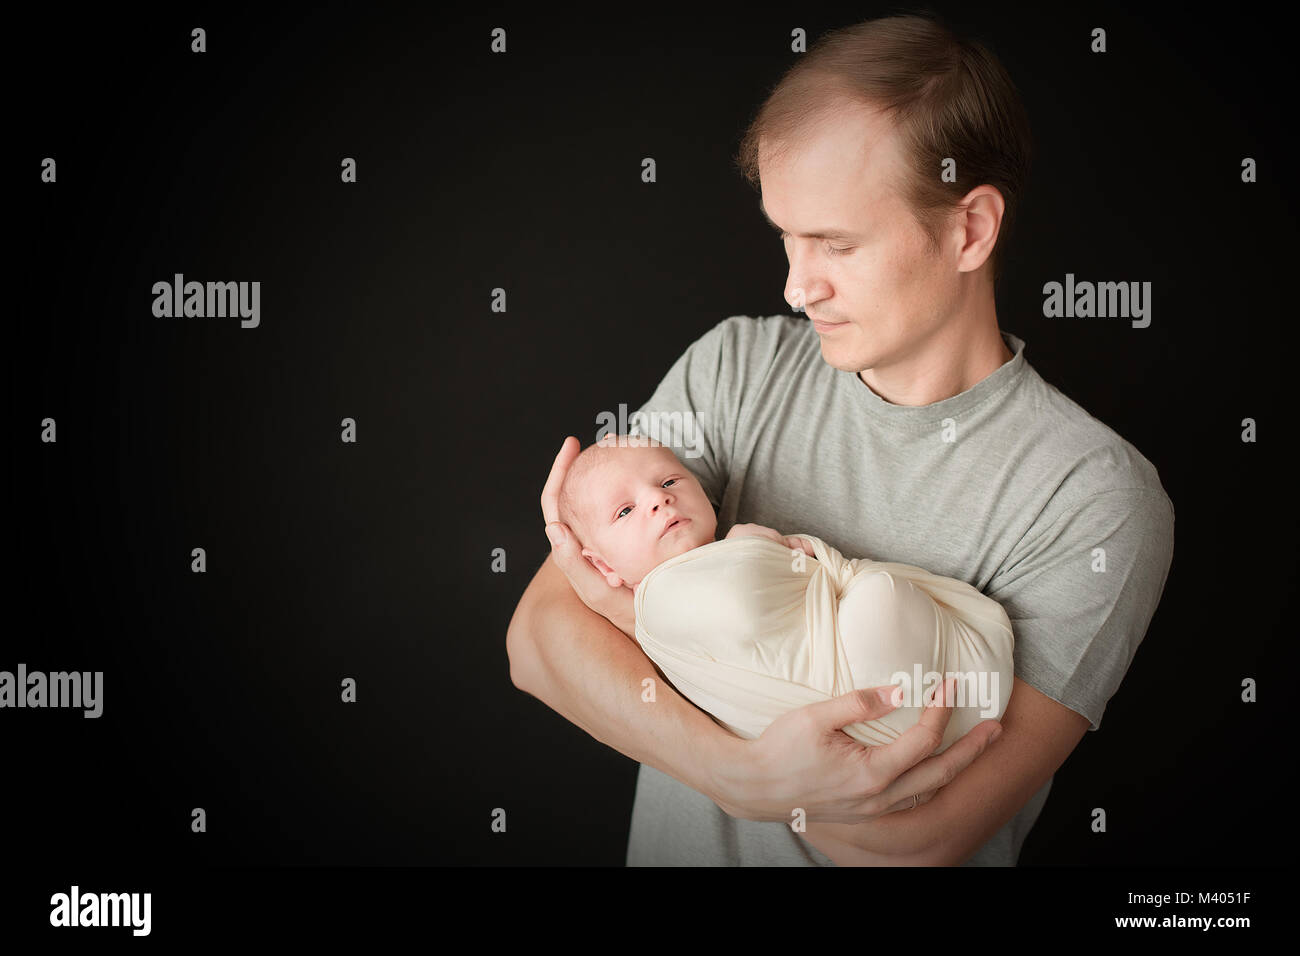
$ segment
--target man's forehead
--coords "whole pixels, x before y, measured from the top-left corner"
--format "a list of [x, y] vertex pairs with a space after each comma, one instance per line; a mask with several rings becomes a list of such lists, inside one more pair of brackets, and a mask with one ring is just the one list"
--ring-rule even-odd
[[899, 159], [892, 127], [878, 113], [854, 111], [837, 123], [823, 122], [798, 135], [797, 140], [763, 152], [760, 162], [760, 209], [769, 220], [789, 229], [790, 225], [784, 218], [794, 215], [807, 220], [798, 227], [816, 227], [857, 216], [880, 207], [892, 197]]
[[874, 164], [895, 151], [898, 128], [896, 122], [887, 112], [865, 103], [840, 97], [834, 99], [828, 108], [814, 111], [794, 121], [792, 126], [770, 137], [764, 136], [759, 145], [760, 168], [772, 162], [779, 166], [797, 159], [803, 164], [824, 167], [857, 167]]

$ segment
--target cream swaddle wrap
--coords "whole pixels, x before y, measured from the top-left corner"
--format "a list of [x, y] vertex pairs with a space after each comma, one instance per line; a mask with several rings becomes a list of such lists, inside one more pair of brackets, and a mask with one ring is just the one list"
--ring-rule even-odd
[[922, 711], [920, 693], [937, 681], [923, 674], [973, 674], [987, 684], [978, 696], [974, 682], [961, 687], [939, 751], [946, 748], [983, 720], [1002, 717], [1014, 683], [1012, 624], [1001, 605], [965, 582], [935, 575], [911, 565], [847, 558], [816, 536], [798, 534], [812, 544], [815, 558], [793, 551], [765, 537], [740, 537], [712, 542], [660, 563], [645, 576], [635, 593], [636, 635], [641, 647], [678, 691], [738, 736], [752, 740], [782, 713], [854, 690], [896, 683], [900, 672], [912, 677], [903, 704], [880, 719], [845, 726], [844, 732], [865, 745], [886, 745], [919, 721]]

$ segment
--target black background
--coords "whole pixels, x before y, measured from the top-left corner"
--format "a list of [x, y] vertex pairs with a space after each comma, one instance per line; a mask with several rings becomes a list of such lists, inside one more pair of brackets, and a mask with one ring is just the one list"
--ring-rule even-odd
[[[8, 496], [16, 526], [1, 669], [104, 671], [104, 716], [30, 708], [0, 712], [9, 853], [94, 867], [232, 864], [622, 864], [637, 767], [510, 683], [504, 636], [517, 600], [548, 551], [537, 496], [563, 437], [593, 441], [599, 410], [636, 409], [687, 345], [727, 315], [784, 313], [785, 255], [729, 161], [749, 117], [787, 66], [793, 26], [809, 35], [901, 8], [850, 4], [777, 14], [616, 5], [593, 17], [523, 9], [443, 15], [360, 6], [238, 13], [217, 6], [90, 15], [26, 8], [12, 29], [9, 168], [12, 301], [6, 347], [11, 434]], [[1163, 600], [1121, 690], [1060, 772], [1021, 864], [1256, 864], [1273, 862], [1284, 811], [1275, 756], [1284, 749], [1286, 607], [1294, 597], [1291, 406], [1296, 218], [1286, 33], [1255, 14], [1204, 21], [1093, 4], [1071, 11], [938, 5], [950, 25], [988, 41], [1023, 91], [1037, 154], [998, 297], [1000, 326], [1027, 340], [1026, 358], [1045, 378], [1138, 447], [1156, 466], [1176, 509], [1176, 551]], [[189, 281], [262, 281], [261, 327], [243, 330], [237, 319], [155, 318], [151, 286], [181, 272]], [[1043, 318], [1042, 284], [1076, 278], [1152, 282], [1153, 322]], [[1094, 26], [1107, 28], [1109, 53], [1088, 52]], [[340, 183], [341, 158], [357, 158], [358, 183]], [[1239, 702], [1244, 677], [1259, 680], [1259, 703]], [[490, 30], [507, 29], [508, 54], [490, 53]], [[207, 29], [208, 53], [189, 52], [192, 27]], [[358, 703], [339, 702], [342, 678], [358, 680]], [[43, 157], [57, 159], [58, 183], [39, 182]], [[57, 444], [39, 442], [42, 418], [57, 419]], [[207, 574], [190, 572], [191, 548], [207, 549]], [[1257, 159], [1259, 183], [1240, 182], [1244, 156]], [[358, 443], [339, 441], [342, 418], [357, 419]], [[640, 182], [644, 156], [657, 159], [658, 183]], [[1107, 809], [1108, 832], [1090, 831], [1092, 807]], [[1258, 443], [1239, 440], [1244, 417], [1258, 421]], [[190, 832], [193, 807], [207, 810], [208, 832]], [[494, 807], [508, 811], [508, 833], [490, 831]], [[492, 549], [505, 548], [508, 573], [491, 573]], [[490, 311], [495, 287], [507, 289], [508, 313]]]

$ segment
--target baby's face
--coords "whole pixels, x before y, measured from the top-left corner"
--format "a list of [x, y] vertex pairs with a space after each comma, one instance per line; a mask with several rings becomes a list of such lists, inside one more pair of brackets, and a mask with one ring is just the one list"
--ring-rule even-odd
[[651, 446], [618, 448], [595, 469], [585, 483], [582, 495], [587, 534], [583, 553], [612, 586], [636, 586], [651, 569], [670, 558], [715, 540], [717, 515], [699, 483], [668, 448]]

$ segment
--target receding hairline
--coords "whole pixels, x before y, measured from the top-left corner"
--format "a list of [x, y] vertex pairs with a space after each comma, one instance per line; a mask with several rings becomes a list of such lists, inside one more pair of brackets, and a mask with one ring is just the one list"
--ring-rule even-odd
[[[824, 134], [842, 134], [845, 120], [865, 120], [869, 126], [861, 130], [865, 144], [863, 150], [854, 154], [863, 160], [856, 172], [859, 178], [883, 162], [896, 164], [883, 168], [880, 182], [896, 199], [906, 202], [907, 179], [905, 133], [895, 112], [864, 98], [863, 94], [836, 83], [834, 76], [829, 78], [825, 98], [810, 107], [805, 114], [786, 119], [784, 124], [777, 121], [757, 139], [755, 163], [768, 172], [787, 167], [798, 158], [811, 141]], [[790, 233], [798, 237], [834, 241], [863, 239], [867, 232], [859, 223], [816, 223], [811, 231]], [[756, 184], [759, 211], [768, 225], [779, 234], [787, 230], [773, 220], [766, 207], [762, 178]], [[866, 158], [874, 155], [875, 159], [869, 164]]]

